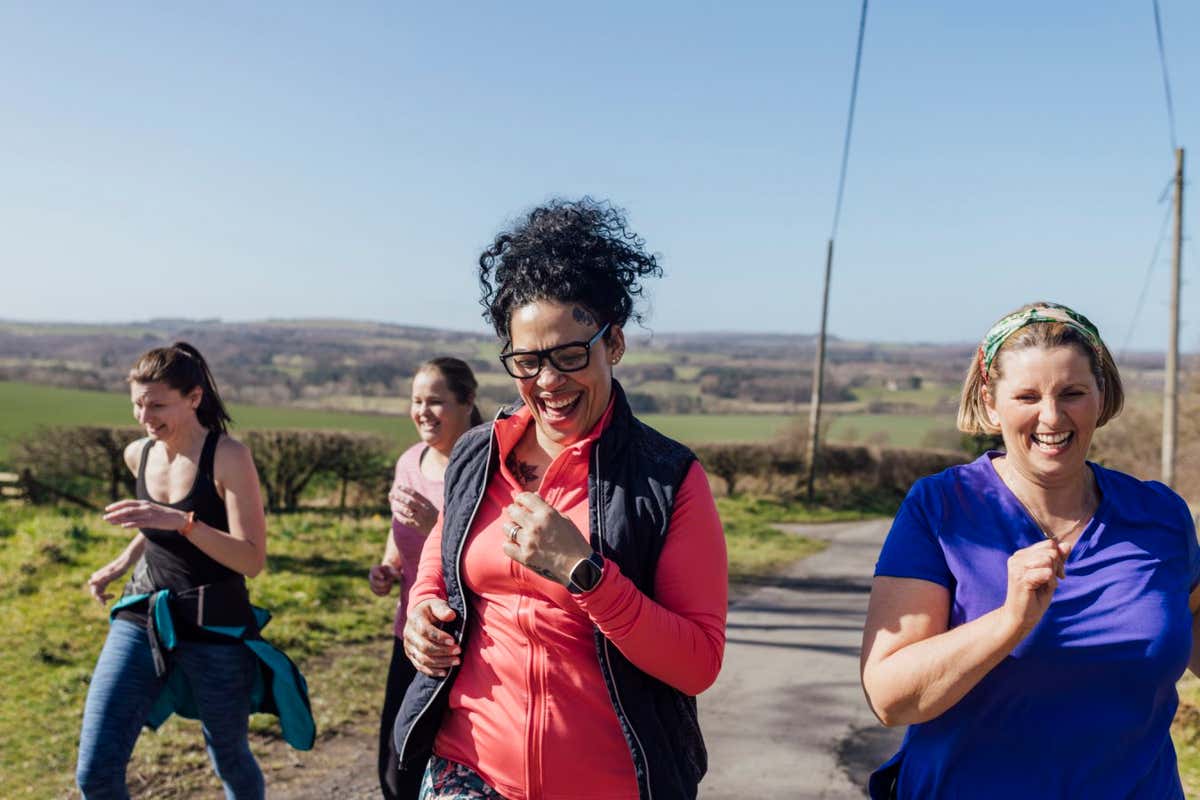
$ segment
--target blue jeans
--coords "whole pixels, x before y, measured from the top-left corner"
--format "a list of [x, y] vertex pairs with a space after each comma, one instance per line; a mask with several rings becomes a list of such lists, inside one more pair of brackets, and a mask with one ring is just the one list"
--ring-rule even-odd
[[[90, 682], [82, 723], [76, 779], [85, 800], [129, 799], [126, 783], [126, 767], [138, 736], [165, 682], [156, 675], [146, 630], [120, 618], [113, 621]], [[172, 668], [182, 670], [190, 684], [199, 709], [207, 752], [229, 800], [261, 800], [264, 796], [263, 776], [248, 746], [248, 721], [255, 666], [253, 653], [244, 646], [180, 641], [170, 656]]]

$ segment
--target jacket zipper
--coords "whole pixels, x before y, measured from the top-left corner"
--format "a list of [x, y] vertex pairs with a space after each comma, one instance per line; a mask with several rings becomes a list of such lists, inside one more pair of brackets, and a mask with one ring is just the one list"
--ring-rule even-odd
[[[491, 462], [491, 454], [495, 440], [494, 427], [504, 410], [502, 406], [493, 419], [493, 430], [489, 434], [489, 440], [485, 463], [485, 475], [481, 490], [460, 540], [455, 559], [455, 573], [460, 594], [462, 598], [462, 617], [458, 642], [460, 646], [465, 637], [468, 615], [468, 604], [461, 577], [461, 563], [463, 550], [473, 524], [486, 493], [489, 477], [488, 472]], [[412, 733], [448, 683], [452, 672], [455, 668], [451, 667], [426, 704], [421, 710], [410, 726], [398, 755], [399, 763], [404, 763], [408, 743]]]
[[[645, 771], [646, 800], [652, 800], [653, 796], [650, 778], [650, 766], [643, 746], [632, 723], [624, 709], [616, 679], [611, 664], [610, 643], [606, 635], [603, 639], [603, 646], [605, 663], [601, 666], [606, 667], [613, 689], [613, 693], [617, 706], [616, 711], [628, 727], [641, 756]], [[595, 464], [594, 480], [596, 485], [597, 505], [596, 511], [597, 539], [600, 555], [604, 557], [604, 515], [601, 506], [599, 443], [599, 438], [592, 447]]]

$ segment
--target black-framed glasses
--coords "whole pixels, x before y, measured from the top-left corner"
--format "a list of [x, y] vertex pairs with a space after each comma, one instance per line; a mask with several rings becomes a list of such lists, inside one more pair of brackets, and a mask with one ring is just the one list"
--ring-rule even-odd
[[529, 350], [501, 353], [499, 358], [505, 369], [512, 377], [520, 379], [531, 379], [540, 374], [547, 359], [558, 372], [567, 373], [584, 369], [590, 364], [590, 349], [609, 329], [611, 323], [605, 323], [590, 340], [572, 342], [540, 350]]

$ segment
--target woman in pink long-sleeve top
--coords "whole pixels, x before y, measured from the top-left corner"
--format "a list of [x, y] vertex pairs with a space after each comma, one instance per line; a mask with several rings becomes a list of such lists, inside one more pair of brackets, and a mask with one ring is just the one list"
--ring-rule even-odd
[[637, 798], [694, 798], [707, 764], [693, 697], [714, 682], [722, 662], [727, 594], [727, 565], [723, 533], [704, 471], [689, 450], [636, 420], [612, 371], [627, 349], [622, 328], [631, 316], [640, 277], [661, 272], [615, 208], [586, 199], [538, 207], [515, 229], [502, 233], [479, 260], [488, 315], [505, 344], [500, 357], [523, 402], [460, 439], [446, 474], [446, 506], [423, 551], [404, 634], [406, 651], [418, 670], [396, 722], [396, 745], [404, 769], [425, 772], [422, 799], [443, 800], [498, 796], [515, 800], [633, 800]]
[[413, 378], [410, 415], [421, 439], [405, 451], [396, 462], [394, 483], [388, 497], [394, 515], [382, 562], [369, 570], [370, 589], [379, 596], [387, 595], [398, 582], [400, 589], [394, 627], [395, 637], [380, 727], [378, 763], [381, 790], [386, 800], [410, 800], [416, 797], [420, 778], [404, 781], [397, 769], [391, 734], [398, 708], [415, 671], [403, 651], [402, 638], [410, 594], [425, 541], [443, 506], [443, 477], [452, 447], [466, 429], [483, 421], [475, 404], [477, 382], [468, 364], [458, 358], [439, 357], [422, 364]]

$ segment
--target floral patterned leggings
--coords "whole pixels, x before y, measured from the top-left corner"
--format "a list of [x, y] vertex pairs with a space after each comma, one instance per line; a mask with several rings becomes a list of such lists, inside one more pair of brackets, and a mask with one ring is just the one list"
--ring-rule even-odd
[[465, 766], [433, 755], [430, 760], [423, 778], [419, 794], [420, 800], [480, 800], [484, 798], [495, 800], [504, 800], [501, 794], [486, 783], [476, 772]]

